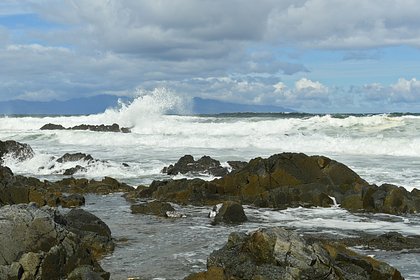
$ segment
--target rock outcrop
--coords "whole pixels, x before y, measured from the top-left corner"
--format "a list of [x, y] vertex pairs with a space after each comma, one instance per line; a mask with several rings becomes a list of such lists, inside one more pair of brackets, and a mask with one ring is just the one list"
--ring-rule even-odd
[[166, 202], [155, 201], [149, 202], [138, 204], [136, 204], [131, 206], [131, 210], [133, 214], [139, 214], [154, 215], [164, 217], [168, 217], [168, 212], [172, 214], [176, 211], [175, 210], [172, 206], [172, 205]]
[[68, 230], [78, 235], [85, 244], [87, 248], [89, 248], [94, 258], [97, 259], [103, 256], [103, 255], [111, 253], [114, 249], [115, 245], [111, 235], [111, 231], [107, 225], [100, 219], [94, 215], [82, 209], [73, 209], [64, 216]]
[[81, 161], [85, 161], [90, 162], [88, 161], [93, 161], [94, 159], [91, 155], [83, 153], [66, 153], [61, 157], [56, 160], [56, 161], [60, 163], [71, 162]]
[[81, 240], [79, 236], [66, 228], [66, 219], [53, 209], [48, 207], [39, 208], [32, 204], [22, 204], [18, 205], [4, 206], [0, 209], [0, 244], [2, 244], [0, 251], [0, 279], [64, 279], [68, 276], [74, 274], [83, 267], [91, 272], [92, 278], [88, 279], [109, 279], [109, 274], [102, 269], [90, 251]]
[[260, 207], [268, 207], [282, 209], [301, 206], [306, 207], [317, 206], [328, 207], [334, 204], [334, 200], [344, 208], [354, 211], [361, 211], [380, 212], [396, 214], [401, 213], [420, 213], [420, 191], [416, 190], [409, 192], [403, 188], [391, 185], [374, 186], [369, 184], [353, 171], [343, 164], [322, 156], [308, 156], [304, 154], [292, 153], [284, 153], [271, 156], [267, 159], [257, 158], [252, 160], [241, 169], [236, 170], [220, 178], [209, 182], [198, 179], [188, 180], [184, 179], [178, 180], [154, 181], [147, 190], [143, 190], [137, 193], [137, 197], [144, 198], [152, 198], [162, 201], [168, 201], [180, 204], [207, 205], [214, 205], [227, 200], [231, 200]]
[[14, 204], [34, 202], [40, 206], [48, 205], [54, 207], [61, 205], [64, 207], [72, 207], [79, 206], [84, 204], [84, 199], [81, 194], [91, 193], [102, 194], [106, 194], [118, 192], [128, 192], [134, 190], [134, 188], [109, 177], [105, 177], [102, 181], [83, 179], [67, 178], [57, 182], [41, 181], [35, 178], [21, 176], [19, 175], [15, 176], [9, 168], [0, 166], [0, 204], [4, 205], [9, 204]]
[[3, 161], [3, 157], [7, 155], [9, 155], [14, 158], [20, 161], [26, 160], [31, 158], [35, 155], [31, 147], [27, 144], [21, 143], [11, 140], [6, 140], [8, 141], [0, 141], [0, 163], [4, 162]]
[[131, 131], [130, 129], [125, 127], [121, 127], [117, 124], [115, 123], [111, 125], [103, 125], [105, 124], [97, 125], [89, 125], [85, 124], [79, 125], [72, 127], [66, 128], [61, 125], [59, 125], [50, 123], [45, 125], [40, 128], [42, 130], [87, 130], [101, 132], [115, 132], [130, 133]]
[[294, 232], [281, 228], [269, 228], [256, 231], [248, 235], [244, 233], [231, 233], [227, 243], [222, 249], [212, 252], [207, 261], [207, 271], [187, 276], [186, 280], [221, 279], [258, 279], [262, 280], [277, 279], [349, 279], [391, 279], [395, 280], [404, 279], [399, 271], [385, 263], [356, 253], [337, 243], [309, 242]]
[[170, 175], [185, 174], [189, 173], [195, 175], [204, 174], [208, 174], [219, 177], [226, 175], [229, 172], [227, 168], [221, 166], [220, 162], [208, 156], [204, 156], [197, 160], [194, 160], [193, 156], [189, 155], [185, 155], [179, 159], [177, 163], [168, 166], [163, 168], [162, 172]]
[[226, 201], [224, 202], [223, 202], [220, 208], [217, 212], [212, 223], [213, 224], [225, 223], [228, 224], [239, 224], [244, 222], [247, 221], [247, 216], [246, 216], [243, 208], [242, 205], [237, 202], [233, 201]]

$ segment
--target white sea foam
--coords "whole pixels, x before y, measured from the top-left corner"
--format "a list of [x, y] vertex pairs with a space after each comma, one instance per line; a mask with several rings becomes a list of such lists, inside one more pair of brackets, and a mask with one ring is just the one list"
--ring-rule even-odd
[[[330, 115], [317, 116], [269, 115], [249, 117], [239, 116], [203, 116], [167, 115], [167, 113], [187, 113], [189, 106], [188, 101], [165, 89], [157, 89], [147, 93], [141, 93], [131, 104], [120, 104], [120, 108], [111, 108], [100, 114], [85, 116], [45, 117], [8, 117], [0, 118], [0, 140], [11, 139], [30, 144], [38, 155], [30, 161], [23, 163], [10, 163], [15, 171], [19, 173], [47, 175], [55, 169], [38, 169], [42, 166], [48, 166], [49, 156], [59, 157], [66, 152], [81, 152], [88, 153], [101, 160], [107, 160], [109, 164], [89, 166], [87, 174], [115, 176], [119, 178], [132, 178], [146, 176], [157, 177], [164, 166], [173, 163], [185, 153], [200, 157], [205, 154], [212, 156], [223, 162], [230, 160], [248, 160], [257, 156], [268, 156], [275, 153], [286, 152], [300, 152], [325, 155], [344, 162], [353, 168], [371, 183], [389, 182], [403, 185], [410, 189], [420, 186], [420, 178], [417, 167], [420, 163], [420, 116], [397, 116], [383, 115], [338, 117]], [[88, 131], [42, 131], [38, 128], [47, 123], [54, 123], [69, 127], [81, 124], [117, 124], [132, 128], [132, 133], [104, 133]], [[122, 162], [130, 162], [130, 168], [126, 169], [121, 167]]]

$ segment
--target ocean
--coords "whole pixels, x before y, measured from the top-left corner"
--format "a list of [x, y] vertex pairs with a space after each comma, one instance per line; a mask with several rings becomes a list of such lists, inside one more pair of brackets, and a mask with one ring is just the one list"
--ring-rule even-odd
[[[16, 174], [51, 180], [63, 179], [62, 171], [75, 163], [57, 163], [52, 160], [66, 153], [86, 152], [99, 160], [93, 164], [77, 162], [87, 170], [77, 173], [74, 177], [97, 178], [109, 176], [134, 186], [150, 184], [153, 180], [171, 178], [161, 173], [163, 167], [174, 163], [183, 155], [190, 154], [197, 158], [207, 155], [219, 160], [225, 166], [228, 160], [248, 161], [256, 157], [264, 157], [283, 152], [301, 152], [310, 155], [323, 155], [344, 163], [372, 184], [392, 183], [409, 189], [420, 188], [420, 114], [374, 114], [352, 115], [280, 113], [274, 114], [254, 114], [250, 113], [192, 116], [188, 114], [188, 102], [166, 96], [149, 95], [137, 98], [130, 104], [107, 110], [100, 114], [84, 116], [4, 116], [0, 118], [0, 140], [12, 140], [30, 144], [36, 155], [30, 160], [19, 162], [12, 158], [5, 158], [4, 163]], [[88, 195], [84, 208], [102, 218], [110, 227], [117, 242], [117, 248], [113, 254], [104, 258], [101, 263], [104, 269], [111, 272], [111, 279], [126, 279], [130, 277], [143, 277], [140, 279], [181, 279], [191, 273], [206, 269], [206, 257], [225, 243], [231, 231], [250, 231], [258, 228], [277, 225], [290, 227], [303, 232], [321, 232], [346, 236], [355, 236], [361, 232], [382, 233], [390, 231], [397, 231], [405, 235], [420, 234], [420, 215], [397, 216], [381, 214], [353, 214], [339, 207], [323, 208], [299, 208], [276, 211], [272, 209], [259, 209], [247, 206], [245, 210], [250, 222], [236, 226], [211, 226], [206, 215], [210, 209], [205, 207], [177, 206], [179, 210], [187, 214], [187, 218], [174, 220], [131, 214], [128, 203], [118, 194], [104, 196]], [[420, 279], [420, 252], [390, 252], [377, 251], [368, 253], [397, 267], [406, 279]], [[46, 123], [60, 124], [67, 127], [83, 124], [108, 124], [117, 123], [121, 126], [131, 128], [132, 133], [119, 133], [65, 130], [61, 131], [39, 130]], [[214, 178], [203, 174], [201, 178], [210, 180]]]

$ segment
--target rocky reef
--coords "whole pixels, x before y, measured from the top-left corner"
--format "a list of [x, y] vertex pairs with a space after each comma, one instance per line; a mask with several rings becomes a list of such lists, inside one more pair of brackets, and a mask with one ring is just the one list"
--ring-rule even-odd
[[185, 280], [226, 279], [257, 279], [261, 280], [278, 279], [349, 279], [392, 279], [396, 280], [403, 279], [399, 271], [385, 263], [356, 253], [338, 243], [321, 241], [308, 240], [292, 231], [277, 227], [257, 230], [249, 234], [235, 232], [230, 234], [227, 244], [222, 248], [211, 253], [207, 261], [207, 271], [190, 275]]
[[103, 125], [105, 124], [97, 125], [89, 125], [85, 124], [79, 125], [73, 127], [65, 128], [64, 126], [57, 124], [48, 123], [40, 128], [42, 130], [87, 130], [99, 132], [116, 132], [129, 133], [132, 131], [128, 128], [124, 127], [120, 127], [119, 125], [115, 123], [111, 125]]
[[353, 211], [359, 211], [380, 212], [393, 214], [410, 213], [418, 213], [420, 209], [420, 191], [416, 190], [409, 192], [404, 188], [388, 184], [378, 186], [369, 184], [353, 171], [343, 164], [323, 156], [310, 156], [300, 153], [283, 153], [274, 155], [266, 159], [256, 158], [252, 160], [242, 168], [234, 171], [218, 179], [207, 181], [196, 179], [189, 180], [185, 179], [176, 180], [154, 181], [148, 188], [137, 192], [136, 198], [150, 198], [182, 204], [205, 205], [212, 205], [230, 200], [259, 207], [267, 207], [281, 209], [300, 206], [307, 207], [315, 206], [328, 207], [336, 202], [343, 208]]
[[0, 141], [0, 162], [2, 165], [3, 161], [3, 157], [7, 155], [9, 155], [15, 159], [19, 161], [21, 161], [29, 159], [33, 157], [34, 153], [31, 147], [27, 144], [21, 143], [11, 140], [6, 140], [8, 141]]

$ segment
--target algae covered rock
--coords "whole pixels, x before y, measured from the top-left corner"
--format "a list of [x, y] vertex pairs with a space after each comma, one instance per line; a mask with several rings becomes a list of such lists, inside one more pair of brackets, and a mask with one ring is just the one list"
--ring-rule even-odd
[[234, 233], [230, 234], [227, 244], [222, 248], [211, 253], [207, 261], [207, 271], [190, 275], [186, 279], [190, 280], [207, 279], [282, 279], [349, 279], [392, 279], [396, 280], [403, 279], [399, 271], [383, 262], [358, 254], [337, 243], [310, 242], [296, 233], [282, 228], [276, 228], [260, 229], [249, 234], [241, 233]]

